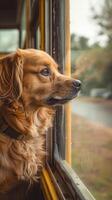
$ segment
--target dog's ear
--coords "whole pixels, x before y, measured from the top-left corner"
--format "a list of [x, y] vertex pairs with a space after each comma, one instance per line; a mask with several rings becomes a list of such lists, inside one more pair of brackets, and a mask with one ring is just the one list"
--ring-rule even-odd
[[12, 101], [19, 98], [21, 96], [22, 90], [23, 71], [23, 59], [22, 55], [21, 50], [17, 50], [17, 52], [9, 55], [0, 59], [0, 100], [7, 101], [7, 100]]

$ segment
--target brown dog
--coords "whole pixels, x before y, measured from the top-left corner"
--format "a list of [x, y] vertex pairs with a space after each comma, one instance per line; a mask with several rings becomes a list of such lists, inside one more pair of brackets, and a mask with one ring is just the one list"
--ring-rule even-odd
[[58, 66], [52, 58], [46, 53], [42, 51], [33, 49], [23, 50], [18, 49], [18, 51], [5, 57], [0, 60], [0, 100], [1, 104], [0, 109], [0, 192], [4, 192], [8, 191], [15, 186], [18, 182], [22, 180], [29, 181], [37, 180], [38, 176], [43, 165], [44, 151], [45, 134], [48, 128], [52, 126], [52, 122], [54, 114], [54, 106], [58, 104], [62, 104], [67, 102], [72, 99], [76, 96], [80, 88], [80, 81], [72, 79], [58, 72]]

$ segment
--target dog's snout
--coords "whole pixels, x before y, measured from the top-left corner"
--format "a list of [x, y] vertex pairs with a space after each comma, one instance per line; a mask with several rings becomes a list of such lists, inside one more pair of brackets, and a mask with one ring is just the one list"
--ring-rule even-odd
[[73, 87], [76, 88], [81, 88], [81, 81], [79, 80], [74, 80], [73, 83]]

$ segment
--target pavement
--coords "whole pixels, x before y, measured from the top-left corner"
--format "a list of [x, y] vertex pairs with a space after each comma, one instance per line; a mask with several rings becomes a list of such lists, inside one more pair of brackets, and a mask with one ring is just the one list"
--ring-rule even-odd
[[112, 103], [105, 103], [104, 101], [96, 102], [90, 101], [92, 100], [88, 101], [84, 100], [79, 98], [78, 100], [78, 98], [72, 101], [72, 113], [75, 113], [86, 118], [87, 119], [91, 121], [100, 123], [108, 127], [111, 127], [112, 129]]

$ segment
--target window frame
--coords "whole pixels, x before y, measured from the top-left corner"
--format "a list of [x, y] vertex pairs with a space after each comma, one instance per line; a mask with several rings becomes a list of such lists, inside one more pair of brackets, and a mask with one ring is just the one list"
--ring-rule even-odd
[[[24, 0], [22, 1], [21, 12], [20, 26], [19, 39], [19, 47], [21, 48], [25, 48], [26, 44], [26, 40], [27, 34], [26, 29], [27, 31], [27, 14], [26, 16], [27, 9], [26, 4], [27, 6], [27, 1]], [[23, 30], [25, 30], [25, 35], [23, 38]], [[24, 20], [24, 25], [23, 23]]]
[[[69, 150], [71, 142], [69, 138], [69, 142], [65, 144], [66, 138], [65, 129], [67, 128], [67, 132], [70, 131], [68, 127], [63, 125], [67, 119], [64, 110], [64, 106], [58, 106], [57, 109], [53, 129], [50, 129], [46, 139], [46, 147], [48, 151], [49, 155], [47, 158], [45, 167], [42, 172], [41, 181], [41, 187], [42, 187], [45, 199], [56, 200], [60, 199], [63, 200], [67, 199], [82, 200], [95, 200], [94, 198], [79, 178], [77, 174], [73, 170], [68, 163], [72, 163], [69, 157], [67, 159], [66, 154], [67, 150], [66, 145]], [[64, 71], [64, 66], [67, 66], [67, 61], [65, 61], [66, 55], [67, 53], [69, 62], [70, 56], [70, 52], [68, 53], [70, 46], [70, 38], [65, 42], [66, 37], [68, 37], [66, 32], [66, 28], [69, 24], [69, 12], [67, 15], [67, 12], [69, 0], [34, 0], [32, 6], [30, 5], [32, 9], [35, 14], [31, 14], [31, 18], [29, 28], [30, 35], [28, 39], [28, 47], [36, 48], [37, 44], [36, 31], [38, 26], [40, 26], [40, 34], [41, 32], [40, 41], [40, 48], [48, 52], [56, 61], [59, 65], [59, 69], [62, 74]], [[70, 115], [70, 106], [65, 110], [69, 110], [68, 115], [68, 119]], [[70, 74], [70, 70], [66, 68], [67, 74]], [[70, 157], [71, 148], [70, 149], [69, 154]], [[58, 119], [60, 115], [60, 120]], [[70, 68], [70, 62], [69, 66]], [[69, 136], [69, 132], [68, 135]]]

